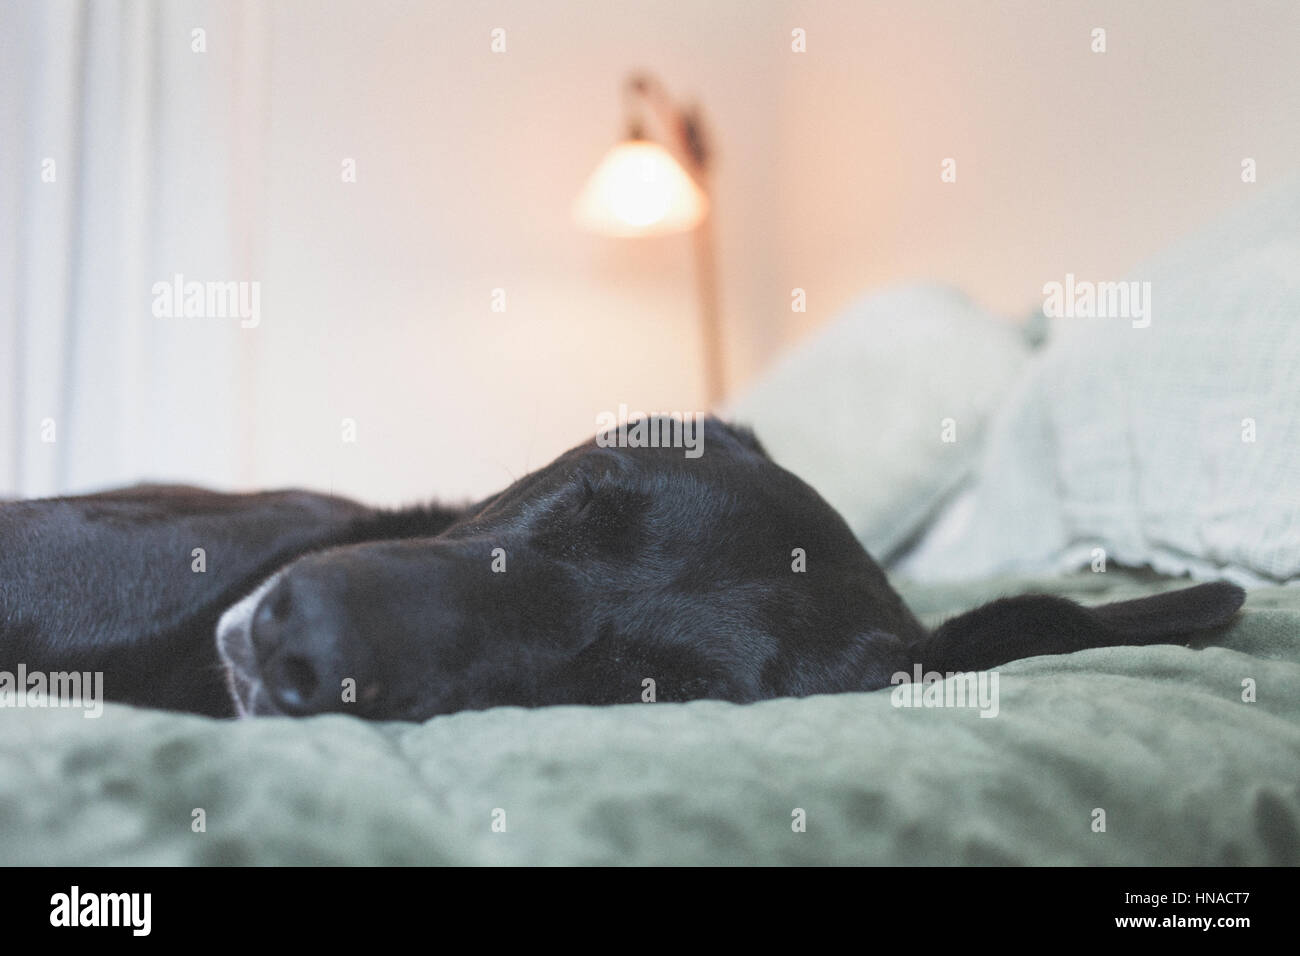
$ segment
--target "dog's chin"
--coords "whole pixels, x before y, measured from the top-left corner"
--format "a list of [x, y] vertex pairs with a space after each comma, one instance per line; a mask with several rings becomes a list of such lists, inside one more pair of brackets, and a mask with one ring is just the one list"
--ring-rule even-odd
[[259, 673], [251, 638], [251, 623], [253, 615], [262, 597], [274, 584], [276, 578], [272, 577], [252, 593], [228, 609], [219, 620], [216, 631], [217, 650], [225, 671], [227, 687], [238, 717], [273, 715], [282, 713], [272, 702]]

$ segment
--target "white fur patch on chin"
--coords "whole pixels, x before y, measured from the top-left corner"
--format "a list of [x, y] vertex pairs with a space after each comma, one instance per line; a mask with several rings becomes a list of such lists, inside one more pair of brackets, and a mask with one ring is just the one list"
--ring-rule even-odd
[[257, 675], [251, 637], [252, 617], [263, 596], [275, 585], [279, 578], [278, 573], [265, 580], [257, 589], [225, 611], [219, 620], [216, 630], [217, 649], [224, 667], [227, 686], [235, 706], [238, 717], [250, 717], [257, 713], [257, 698], [262, 695], [262, 684]]

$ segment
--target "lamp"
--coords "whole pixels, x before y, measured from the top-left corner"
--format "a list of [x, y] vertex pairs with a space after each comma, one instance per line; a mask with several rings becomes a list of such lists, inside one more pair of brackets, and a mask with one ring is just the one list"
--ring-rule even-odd
[[581, 226], [595, 232], [618, 237], [635, 237], [686, 231], [696, 227], [707, 213], [708, 199], [697, 184], [665, 148], [649, 140], [630, 139], [612, 148], [591, 176], [575, 204], [574, 215]]
[[[708, 175], [708, 155], [697, 110], [676, 105], [658, 81], [646, 74], [632, 74], [625, 83], [624, 94], [628, 122], [626, 138], [611, 149], [590, 176], [574, 204], [573, 216], [580, 228], [623, 239], [692, 231], [694, 237], [706, 390], [710, 406], [720, 401], [724, 388], [715, 259]], [[669, 140], [666, 146], [647, 138], [641, 116], [642, 105], [652, 108]]]

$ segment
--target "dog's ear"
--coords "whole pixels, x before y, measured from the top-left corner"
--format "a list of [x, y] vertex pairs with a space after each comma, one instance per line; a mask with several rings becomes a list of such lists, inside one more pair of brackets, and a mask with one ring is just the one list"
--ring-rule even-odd
[[1235, 585], [1219, 582], [1122, 602], [1087, 608], [1060, 597], [1036, 595], [1000, 599], [946, 622], [915, 650], [919, 661], [927, 670], [964, 671], [985, 669], [1025, 657], [1068, 653], [1092, 647], [1186, 642], [1194, 634], [1224, 627], [1245, 601], [1245, 592]]

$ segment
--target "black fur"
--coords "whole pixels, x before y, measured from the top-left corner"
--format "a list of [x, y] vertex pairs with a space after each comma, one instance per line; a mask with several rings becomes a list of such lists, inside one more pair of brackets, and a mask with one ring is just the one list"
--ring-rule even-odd
[[[660, 702], [707, 697], [738, 701], [880, 688], [916, 663], [938, 671], [987, 668], [1018, 658], [1104, 645], [1179, 642], [1228, 622], [1244, 600], [1240, 589], [1220, 583], [1092, 609], [1055, 597], [1029, 596], [992, 602], [927, 634], [835, 511], [807, 485], [772, 462], [750, 432], [709, 419], [701, 458], [673, 448], [603, 448], [588, 442], [475, 506], [386, 512], [305, 491], [228, 496], [192, 488], [145, 486], [105, 494], [0, 505], [0, 670], [101, 670], [110, 699], [209, 714], [348, 712], [371, 718], [411, 719], [495, 705], [604, 704], [639, 701], [649, 678]], [[206, 572], [192, 570], [194, 548], [206, 549]], [[806, 554], [806, 571], [793, 571], [794, 548]], [[355, 701], [343, 700], [347, 681], [355, 682]]]

